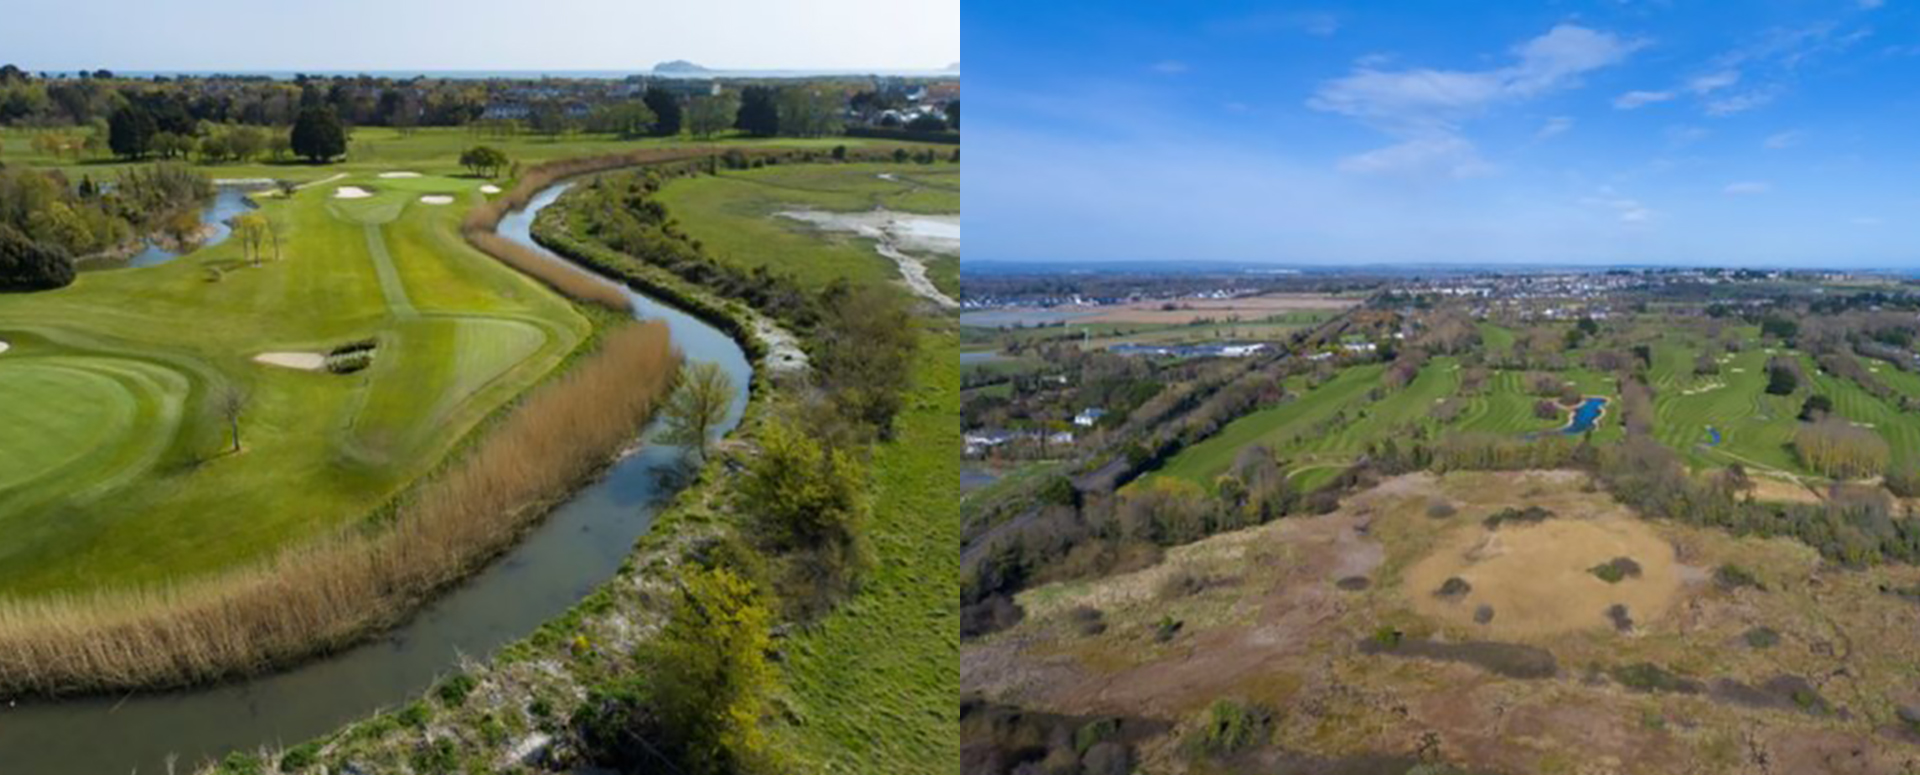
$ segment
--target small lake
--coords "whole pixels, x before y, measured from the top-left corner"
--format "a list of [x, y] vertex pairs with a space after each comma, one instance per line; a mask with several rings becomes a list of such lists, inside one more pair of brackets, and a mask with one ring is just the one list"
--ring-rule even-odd
[[965, 326], [987, 328], [1027, 327], [1065, 323], [1095, 313], [1084, 311], [1072, 311], [1036, 308], [995, 308], [963, 311], [961, 315], [961, 324]]
[[194, 251], [219, 244], [227, 239], [232, 231], [227, 221], [256, 207], [248, 197], [249, 190], [231, 186], [221, 186], [201, 212], [201, 222], [213, 228], [208, 238], [184, 251], [174, 251], [163, 248], [150, 239], [143, 250], [125, 258], [84, 261], [77, 266], [82, 271], [95, 271], [112, 269], [146, 267], [162, 264]]
[[989, 363], [1006, 358], [1003, 354], [997, 351], [963, 351], [960, 355], [960, 363], [963, 365]]
[[1568, 425], [1562, 429], [1561, 433], [1568, 435], [1577, 435], [1582, 434], [1593, 428], [1596, 423], [1603, 415], [1607, 399], [1602, 397], [1591, 397], [1586, 399], [1576, 408]]

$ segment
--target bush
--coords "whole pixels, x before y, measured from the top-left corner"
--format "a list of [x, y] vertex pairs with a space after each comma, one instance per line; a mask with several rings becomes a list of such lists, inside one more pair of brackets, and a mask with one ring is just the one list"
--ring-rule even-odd
[[1457, 598], [1468, 594], [1472, 588], [1470, 583], [1459, 577], [1450, 577], [1433, 593], [1435, 597], [1446, 598]]
[[1453, 516], [1457, 511], [1455, 507], [1448, 501], [1436, 498], [1430, 501], [1426, 509], [1426, 513], [1428, 517], [1438, 519], [1447, 518]]
[[1743, 636], [1744, 641], [1752, 648], [1760, 649], [1769, 648], [1778, 644], [1780, 640], [1780, 636], [1778, 632], [1770, 628], [1762, 626], [1750, 629]]
[[279, 770], [284, 773], [293, 773], [313, 767], [318, 761], [318, 755], [321, 747], [319, 742], [308, 742], [295, 747], [284, 752], [279, 761]]
[[1199, 730], [1195, 745], [1199, 752], [1214, 756], [1227, 756], [1265, 743], [1269, 737], [1273, 721], [1272, 712], [1261, 706], [1220, 699], [1211, 705]]
[[1703, 688], [1699, 682], [1681, 677], [1655, 664], [1643, 662], [1612, 669], [1611, 674], [1615, 681], [1632, 690], [1644, 692], [1671, 692], [1687, 694], [1698, 694]]
[[1617, 557], [1607, 562], [1589, 569], [1590, 573], [1610, 584], [1616, 583], [1628, 577], [1639, 578], [1642, 573], [1642, 568], [1636, 561], [1626, 557]]
[[1536, 524], [1554, 516], [1552, 511], [1536, 506], [1530, 506], [1523, 509], [1508, 508], [1489, 516], [1483, 520], [1484, 526], [1489, 529], [1496, 529], [1502, 525], [1510, 523], [1529, 524]]
[[1723, 564], [1716, 569], [1714, 576], [1717, 583], [1728, 589], [1747, 587], [1764, 590], [1763, 585], [1750, 572], [1739, 566], [1731, 564]]
[[465, 704], [468, 696], [477, 685], [477, 681], [470, 675], [463, 673], [456, 673], [438, 686], [436, 693], [442, 704], [450, 708], [458, 708]]

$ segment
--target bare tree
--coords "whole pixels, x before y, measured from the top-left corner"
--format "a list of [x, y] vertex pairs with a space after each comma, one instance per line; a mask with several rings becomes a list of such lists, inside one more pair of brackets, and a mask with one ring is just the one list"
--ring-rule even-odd
[[242, 386], [230, 383], [223, 386], [215, 396], [216, 409], [228, 423], [230, 427], [232, 442], [231, 452], [237, 453], [241, 450], [240, 420], [244, 413], [248, 402], [248, 395]]

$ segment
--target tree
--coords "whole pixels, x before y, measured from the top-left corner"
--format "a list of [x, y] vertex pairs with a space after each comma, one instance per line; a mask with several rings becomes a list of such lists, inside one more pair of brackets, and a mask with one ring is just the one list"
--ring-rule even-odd
[[1832, 412], [1832, 402], [1826, 395], [1812, 394], [1805, 400], [1799, 414], [1798, 419], [1809, 422], [1814, 422], [1822, 419]]
[[240, 421], [245, 411], [248, 401], [248, 397], [244, 389], [235, 384], [229, 383], [220, 388], [215, 397], [215, 407], [220, 416], [224, 418], [230, 427], [232, 443], [231, 452], [238, 453], [241, 449]]
[[708, 139], [729, 127], [734, 121], [740, 106], [738, 98], [730, 93], [718, 95], [697, 97], [691, 100], [687, 109], [687, 118], [690, 131], [696, 138]]
[[945, 107], [948, 124], [956, 131], [960, 129], [960, 100], [956, 99], [949, 102]]
[[108, 144], [114, 155], [135, 160], [143, 158], [152, 151], [150, 145], [157, 128], [152, 115], [138, 105], [128, 104], [118, 109], [110, 116], [108, 128], [109, 134]]
[[256, 212], [250, 212], [235, 217], [232, 224], [233, 236], [239, 240], [245, 256], [253, 265], [258, 266], [262, 259], [268, 239], [268, 229], [266, 216]]
[[678, 387], [665, 406], [666, 431], [662, 438], [666, 443], [689, 447], [702, 459], [707, 455], [712, 439], [712, 432], [725, 418], [731, 406], [734, 390], [731, 378], [714, 362], [703, 361], [682, 365]]
[[835, 133], [841, 130], [840, 100], [838, 95], [826, 90], [808, 86], [791, 86], [780, 89], [778, 96], [779, 129], [784, 135], [800, 137], [817, 137]]
[[651, 131], [658, 119], [653, 110], [643, 103], [635, 102], [625, 102], [597, 107], [590, 121], [590, 130], [615, 134], [622, 139], [631, 139], [641, 137]]
[[58, 246], [36, 241], [9, 225], [0, 222], [0, 290], [38, 290], [62, 287], [71, 283], [75, 277], [72, 257]]
[[595, 737], [613, 738], [602, 744], [613, 763], [637, 770], [654, 771], [662, 754], [678, 762], [674, 770], [692, 775], [715, 775], [766, 770], [772, 762], [758, 721], [765, 713], [777, 676], [765, 657], [771, 648], [770, 613], [753, 584], [727, 567], [697, 568], [687, 574], [661, 633], [642, 651], [644, 709], [615, 707], [613, 717], [589, 728]]
[[346, 132], [333, 108], [326, 106], [317, 106], [302, 109], [291, 131], [290, 146], [293, 153], [306, 158], [313, 163], [326, 163], [346, 152], [347, 144]]
[[749, 86], [743, 89], [735, 126], [751, 135], [763, 137], [777, 135], [780, 129], [780, 116], [776, 100], [776, 91], [773, 87], [763, 86]]
[[814, 366], [842, 416], [872, 428], [884, 437], [891, 434], [892, 419], [902, 404], [917, 336], [913, 317], [898, 295], [882, 287], [836, 283], [821, 295], [820, 307], [826, 312], [815, 333], [820, 344]]
[[499, 170], [510, 162], [503, 152], [489, 146], [474, 146], [463, 152], [459, 158], [459, 163], [469, 169], [471, 173], [491, 178], [498, 174]]
[[682, 129], [683, 119], [682, 108], [678, 99], [674, 94], [658, 87], [649, 87], [643, 95], [643, 102], [657, 117], [653, 127], [654, 135], [671, 137], [679, 135]]
[[759, 515], [753, 528], [765, 544], [780, 550], [809, 548], [826, 543], [853, 543], [867, 512], [865, 473], [860, 464], [842, 449], [829, 448], [788, 421], [777, 420], [768, 424], [760, 435], [761, 453], [751, 458], [736, 493], [741, 513]]
[[1769, 364], [1769, 381], [1765, 389], [1768, 394], [1777, 395], [1790, 395], [1797, 389], [1799, 380], [1794, 369], [1782, 363]]
[[906, 129], [917, 132], [944, 132], [947, 128], [947, 123], [944, 119], [937, 115], [929, 113], [921, 115], [915, 118], [906, 125]]

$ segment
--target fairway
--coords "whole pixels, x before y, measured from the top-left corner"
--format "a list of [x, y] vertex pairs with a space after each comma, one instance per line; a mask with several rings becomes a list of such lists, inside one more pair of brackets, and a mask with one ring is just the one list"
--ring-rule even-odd
[[[0, 592], [16, 595], [101, 589], [216, 573], [366, 518], [414, 483], [490, 414], [552, 371], [587, 336], [591, 325], [563, 299], [464, 244], [456, 232], [463, 208], [424, 204], [419, 197], [439, 195], [480, 202], [479, 179], [430, 174], [395, 179], [372, 172], [330, 172], [343, 177], [301, 189], [292, 198], [256, 193], [260, 211], [281, 230], [280, 257], [251, 261], [234, 239], [153, 267], [85, 272], [67, 289], [0, 297], [0, 336], [14, 345], [0, 360], [0, 518], [11, 539], [0, 553]], [[357, 340], [374, 343], [372, 362], [363, 370], [341, 374], [266, 366], [252, 360], [264, 352], [321, 353]], [[242, 395], [240, 450], [235, 453], [221, 397]], [[372, 196], [342, 200], [341, 188], [360, 188]]]

